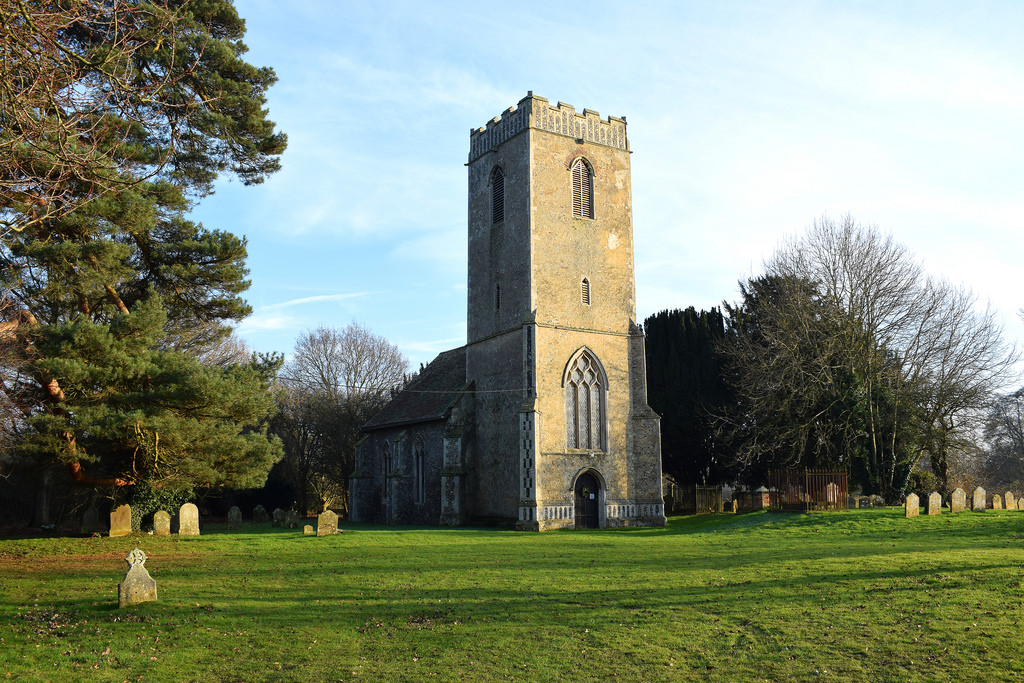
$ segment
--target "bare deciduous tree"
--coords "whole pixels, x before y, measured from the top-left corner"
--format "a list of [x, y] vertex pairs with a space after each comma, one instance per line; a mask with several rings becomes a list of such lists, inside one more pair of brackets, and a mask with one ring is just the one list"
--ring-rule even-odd
[[301, 335], [296, 344], [295, 352], [280, 374], [284, 388], [281, 399], [282, 410], [278, 422], [284, 431], [279, 432], [285, 443], [286, 458], [300, 504], [304, 506], [309, 492], [316, 496], [319, 508], [346, 506], [348, 479], [353, 470], [355, 446], [363, 424], [388, 400], [391, 390], [403, 383], [409, 362], [396, 346], [357, 323], [352, 323], [343, 329], [322, 326]]
[[408, 361], [396, 346], [355, 322], [342, 329], [321, 326], [315, 330], [304, 332], [297, 341], [294, 355], [286, 364], [283, 373], [288, 382], [298, 384], [312, 391], [325, 394], [340, 403], [343, 399], [380, 399], [388, 395], [391, 389], [401, 384], [408, 368]]
[[822, 217], [803, 235], [785, 242], [766, 264], [766, 276], [760, 280], [776, 284], [771, 296], [760, 293], [758, 336], [750, 337], [741, 328], [730, 353], [751, 413], [762, 422], [789, 404], [802, 404], [782, 417], [798, 435], [784, 442], [791, 451], [789, 462], [822, 460], [863, 465], [867, 485], [894, 499], [905, 489], [913, 467], [926, 454], [945, 485], [948, 454], [967, 448], [989, 396], [1002, 388], [1017, 356], [1003, 341], [1001, 328], [990, 310], [980, 308], [972, 292], [926, 276], [911, 252], [875, 227], [859, 225], [848, 216], [837, 222]]
[[985, 478], [991, 485], [1006, 486], [1018, 486], [1024, 482], [1024, 389], [1020, 389], [1015, 392], [1000, 397], [993, 402], [984, 431], [987, 444], [987, 451], [985, 455]]

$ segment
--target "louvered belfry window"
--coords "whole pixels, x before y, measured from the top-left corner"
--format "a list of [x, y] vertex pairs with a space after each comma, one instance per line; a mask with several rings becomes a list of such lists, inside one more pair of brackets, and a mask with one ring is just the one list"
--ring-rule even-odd
[[574, 217], [593, 218], [593, 187], [592, 176], [589, 168], [582, 158], [578, 158], [572, 166], [573, 200], [573, 213]]
[[504, 197], [504, 176], [499, 166], [493, 170], [491, 181], [492, 189], [492, 224], [496, 224], [502, 222], [505, 216]]
[[604, 392], [605, 380], [600, 366], [589, 352], [583, 352], [574, 362], [568, 373], [566, 384], [566, 408], [567, 448], [574, 449], [604, 450], [604, 427], [605, 403]]
[[581, 285], [581, 300], [584, 305], [591, 305], [591, 290], [590, 283], [588, 278], [583, 278]]

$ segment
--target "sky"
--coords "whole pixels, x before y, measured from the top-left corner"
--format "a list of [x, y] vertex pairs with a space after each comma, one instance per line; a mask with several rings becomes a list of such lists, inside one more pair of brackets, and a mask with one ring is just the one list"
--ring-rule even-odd
[[247, 236], [253, 313], [236, 330], [255, 350], [291, 353], [299, 334], [322, 325], [343, 327], [354, 321], [397, 344], [415, 368], [466, 339], [467, 161], [470, 132], [532, 92], [543, 97], [627, 119], [631, 155], [637, 310], [638, 321], [666, 308], [707, 308], [738, 299], [738, 281], [758, 274], [780, 242], [804, 231], [816, 218], [850, 215], [860, 223], [878, 226], [917, 255], [929, 273], [970, 289], [996, 312], [1009, 342], [1024, 346], [1022, 267], [1024, 242], [1024, 2], [727, 1], [538, 3], [235, 0], [247, 27], [248, 61], [275, 69], [279, 80], [268, 94], [269, 115], [290, 138], [280, 172], [256, 187], [225, 180], [192, 213], [207, 226]]

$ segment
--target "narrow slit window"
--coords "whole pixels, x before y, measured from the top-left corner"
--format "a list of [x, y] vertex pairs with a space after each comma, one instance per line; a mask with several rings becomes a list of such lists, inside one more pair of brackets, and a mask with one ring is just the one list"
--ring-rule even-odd
[[590, 283], [588, 278], [583, 278], [581, 285], [581, 300], [583, 304], [589, 306], [591, 303], [591, 288]]
[[593, 219], [593, 184], [591, 170], [583, 159], [579, 158], [572, 164], [573, 204], [573, 216]]
[[492, 196], [492, 224], [497, 224], [503, 221], [505, 216], [504, 197], [504, 177], [500, 167], [494, 169], [491, 180]]
[[501, 305], [501, 292], [500, 283], [496, 283], [495, 288], [495, 307], [496, 311], [500, 311]]

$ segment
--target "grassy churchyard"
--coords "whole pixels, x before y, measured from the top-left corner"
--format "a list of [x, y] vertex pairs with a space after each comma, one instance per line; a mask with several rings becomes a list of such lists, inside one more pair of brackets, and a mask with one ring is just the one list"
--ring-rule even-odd
[[[884, 681], [1005, 680], [1024, 676], [1024, 511], [991, 511], [905, 519], [901, 508], [807, 515], [772, 513], [672, 518], [668, 528], [526, 533], [480, 529], [346, 527], [343, 535], [319, 538], [263, 525], [230, 532], [212, 525], [196, 538], [161, 537], [0, 539], [0, 661], [5, 680], [218, 681], [419, 680], [735, 680], [820, 679]], [[128, 567], [123, 557], [135, 546], [149, 554], [146, 567], [158, 584], [159, 601], [125, 609], [117, 608], [117, 585]]]

